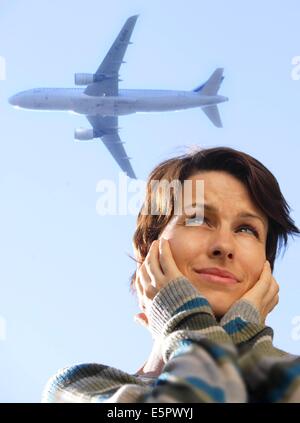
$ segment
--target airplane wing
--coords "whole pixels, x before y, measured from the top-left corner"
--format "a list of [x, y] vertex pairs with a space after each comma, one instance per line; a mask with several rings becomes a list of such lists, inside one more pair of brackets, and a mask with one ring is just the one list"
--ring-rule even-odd
[[118, 120], [117, 116], [106, 116], [104, 117], [96, 115], [98, 116], [86, 116], [93, 128], [97, 137], [101, 138], [103, 142], [112, 155], [123, 171], [127, 173], [130, 178], [136, 178], [135, 174], [130, 163], [130, 159], [127, 155], [122, 142], [118, 134]]
[[131, 44], [130, 40], [138, 15], [136, 15], [127, 19], [119, 34], [96, 72], [99, 81], [88, 85], [84, 92], [88, 95], [93, 96], [100, 96], [104, 95], [109, 96], [117, 96], [118, 94], [119, 70], [122, 63], [128, 45]]

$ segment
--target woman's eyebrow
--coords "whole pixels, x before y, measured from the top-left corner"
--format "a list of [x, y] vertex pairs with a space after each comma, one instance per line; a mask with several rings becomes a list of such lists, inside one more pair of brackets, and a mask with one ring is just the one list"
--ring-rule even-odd
[[248, 212], [242, 212], [238, 214], [237, 217], [248, 218], [254, 218], [260, 220], [264, 227], [265, 226], [266, 226], [265, 222], [262, 217], [256, 214]]
[[[236, 217], [241, 218], [254, 218], [260, 220], [264, 227], [266, 226], [265, 222], [262, 217], [255, 213], [247, 211], [243, 211], [236, 215]], [[197, 203], [193, 202], [190, 207], [202, 206], [204, 208], [204, 212], [207, 212], [218, 213], [218, 209], [214, 206], [210, 204], [207, 203], [203, 205], [204, 204]]]

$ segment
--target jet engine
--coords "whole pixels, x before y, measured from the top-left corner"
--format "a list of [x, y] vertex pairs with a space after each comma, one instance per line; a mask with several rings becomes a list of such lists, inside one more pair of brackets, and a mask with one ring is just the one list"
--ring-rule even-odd
[[74, 134], [74, 138], [78, 140], [91, 140], [95, 138], [95, 134], [93, 129], [92, 129], [78, 128], [80, 129], [75, 129]]
[[81, 73], [75, 73], [75, 85], [88, 85], [97, 81], [96, 80], [95, 74]]
[[111, 77], [110, 75], [101, 73], [97, 74], [81, 73], [75, 73], [74, 77], [75, 81], [75, 85], [88, 85], [93, 83], [102, 81]]

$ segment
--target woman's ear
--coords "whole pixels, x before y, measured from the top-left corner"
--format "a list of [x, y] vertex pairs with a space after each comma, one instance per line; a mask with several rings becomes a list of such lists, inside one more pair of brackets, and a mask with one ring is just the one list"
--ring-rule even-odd
[[138, 323], [139, 323], [146, 328], [148, 328], [148, 319], [145, 313], [139, 313], [135, 315], [134, 316], [134, 321]]

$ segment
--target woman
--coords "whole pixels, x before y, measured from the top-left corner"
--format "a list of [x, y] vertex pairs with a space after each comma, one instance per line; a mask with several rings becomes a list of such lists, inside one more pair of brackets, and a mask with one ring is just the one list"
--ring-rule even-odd
[[[204, 149], [165, 161], [156, 167], [149, 176], [145, 201], [138, 217], [134, 241], [134, 246], [138, 267], [131, 280], [131, 289], [136, 291], [141, 311], [135, 318], [148, 328], [153, 338], [153, 348], [148, 359], [134, 376], [120, 370], [98, 364], [82, 364], [61, 370], [47, 383], [42, 401], [85, 402], [283, 402], [300, 401], [300, 358], [275, 348], [272, 343], [273, 331], [264, 322], [278, 302], [279, 285], [272, 275], [276, 254], [282, 245], [286, 246], [288, 236], [300, 233], [289, 214], [289, 208], [273, 175], [259, 161], [244, 153], [233, 149], [220, 147]], [[167, 193], [160, 181], [177, 182]], [[199, 181], [204, 188], [199, 199]]]

